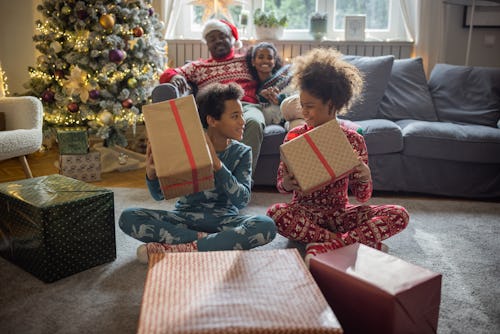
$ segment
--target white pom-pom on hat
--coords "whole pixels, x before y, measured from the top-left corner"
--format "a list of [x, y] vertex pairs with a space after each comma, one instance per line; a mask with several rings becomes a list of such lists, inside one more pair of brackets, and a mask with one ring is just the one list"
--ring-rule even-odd
[[202, 32], [203, 40], [206, 44], [206, 36], [211, 32], [216, 30], [224, 33], [231, 37], [231, 42], [235, 49], [240, 49], [243, 45], [239, 38], [237, 29], [234, 25], [227, 21], [222, 19], [211, 19], [206, 22]]

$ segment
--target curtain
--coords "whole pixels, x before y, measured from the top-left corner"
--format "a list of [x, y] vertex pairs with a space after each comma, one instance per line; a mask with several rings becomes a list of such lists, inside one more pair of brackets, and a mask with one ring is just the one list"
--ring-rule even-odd
[[415, 44], [413, 57], [422, 57], [426, 74], [429, 75], [435, 64], [444, 61], [443, 54], [444, 28], [444, 9], [443, 0], [400, 0], [402, 14], [405, 21], [406, 27]]
[[159, 14], [160, 18], [165, 24], [165, 39], [170, 39], [174, 37], [175, 28], [181, 12], [182, 8], [187, 4], [188, 0], [153, 0], [153, 6]]

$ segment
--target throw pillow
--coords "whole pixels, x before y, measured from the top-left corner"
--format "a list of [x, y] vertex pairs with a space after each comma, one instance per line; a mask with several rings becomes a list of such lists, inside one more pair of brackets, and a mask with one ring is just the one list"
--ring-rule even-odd
[[478, 67], [443, 64], [436, 64], [431, 73], [428, 85], [433, 99], [437, 115], [440, 121], [462, 124], [475, 124], [496, 127], [500, 117], [500, 68]]
[[356, 66], [364, 76], [364, 87], [360, 99], [353, 104], [347, 114], [338, 117], [345, 118], [355, 121], [360, 120], [372, 119], [377, 117], [379, 105], [386, 89], [394, 59], [393, 55], [373, 57], [361, 56], [354, 56], [344, 55], [342, 58], [346, 61]]
[[381, 101], [377, 117], [391, 120], [398, 120], [409, 119], [431, 121], [437, 121], [437, 117], [431, 96], [428, 87], [422, 59], [423, 58], [412, 58], [395, 60], [392, 69], [390, 78], [384, 95]]

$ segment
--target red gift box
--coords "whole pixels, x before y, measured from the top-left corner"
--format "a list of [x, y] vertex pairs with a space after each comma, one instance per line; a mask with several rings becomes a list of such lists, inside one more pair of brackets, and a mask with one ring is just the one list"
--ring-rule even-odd
[[438, 323], [442, 275], [404, 261], [398, 258], [361, 244], [357, 243], [337, 250], [315, 256], [310, 261], [310, 271], [339, 320], [346, 333], [413, 333], [417, 334], [436, 333]]
[[149, 267], [142, 302], [138, 328], [138, 333], [284, 333], [342, 333], [342, 329], [296, 249], [282, 249], [259, 251], [223, 251], [161, 254], [151, 254], [149, 258]]
[[214, 188], [214, 179], [211, 156], [208, 149], [196, 104], [192, 95], [143, 106], [143, 113], [148, 137], [150, 142], [157, 175], [159, 179], [161, 189], [166, 199], [172, 198]]

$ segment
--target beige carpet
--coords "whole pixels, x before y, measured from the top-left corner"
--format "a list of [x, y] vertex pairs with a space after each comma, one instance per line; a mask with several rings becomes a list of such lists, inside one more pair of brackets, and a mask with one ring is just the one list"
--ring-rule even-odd
[[[438, 333], [500, 333], [500, 288], [497, 281], [500, 276], [499, 260], [500, 248], [500, 203], [431, 198], [379, 195], [370, 201], [374, 204], [390, 203], [406, 206], [411, 216], [409, 228], [386, 242], [390, 248], [389, 253], [415, 264], [443, 274], [442, 299]], [[146, 266], [139, 264], [135, 257], [136, 248], [140, 243], [125, 235], [117, 228], [117, 259], [113, 262], [99, 266], [50, 284], [45, 284], [0, 257], [0, 333], [132, 333], [136, 331], [146, 271]], [[116, 219], [124, 208], [132, 206], [144, 206], [154, 208], [172, 208], [173, 202], [155, 202], [144, 189], [114, 188]], [[245, 211], [262, 214], [270, 204], [286, 200], [290, 197], [271, 192], [254, 191], [251, 204]], [[293, 247], [299, 246], [279, 236], [272, 243], [259, 249]]]

